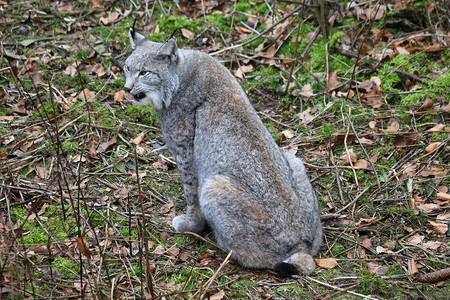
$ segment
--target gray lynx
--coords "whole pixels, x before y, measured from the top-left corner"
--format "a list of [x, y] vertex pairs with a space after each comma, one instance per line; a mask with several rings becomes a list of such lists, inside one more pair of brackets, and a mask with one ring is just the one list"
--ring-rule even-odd
[[207, 224], [212, 228], [217, 242], [226, 253], [232, 251], [232, 258], [244, 267], [273, 269], [282, 277], [298, 274], [311, 274], [315, 268], [313, 256], [317, 254], [321, 243], [322, 233], [317, 199], [305, 171], [302, 161], [290, 153], [282, 153], [254, 109], [237, 81], [225, 67], [208, 55], [199, 51], [178, 49], [173, 38], [164, 44], [152, 42], [131, 28], [129, 33], [132, 53], [125, 61], [124, 70], [126, 79], [125, 90], [134, 96], [135, 102], [140, 105], [153, 104], [158, 115], [166, 144], [177, 163], [181, 176], [187, 208], [186, 213], [173, 218], [173, 226], [177, 232], [202, 232]]

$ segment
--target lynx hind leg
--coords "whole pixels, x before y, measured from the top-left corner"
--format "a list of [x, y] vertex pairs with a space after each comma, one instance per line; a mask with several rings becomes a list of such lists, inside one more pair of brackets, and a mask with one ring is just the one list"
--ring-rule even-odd
[[212, 227], [217, 242], [225, 252], [233, 251], [232, 258], [244, 267], [257, 268], [271, 268], [278, 262], [283, 258], [272, 254], [270, 247], [274, 242], [266, 231], [270, 216], [268, 216], [256, 199], [255, 199], [230, 178], [226, 176], [216, 175], [207, 179], [201, 190], [199, 200], [202, 211], [208, 223]]
[[295, 178], [297, 182], [301, 182], [308, 179], [307, 178], [305, 167], [303, 163], [299, 158], [292, 154], [288, 152], [283, 152], [283, 154], [293, 172], [294, 178]]
[[312, 237], [311, 247], [308, 247], [308, 252], [313, 255], [316, 255], [322, 242], [322, 230], [319, 211], [318, 202], [313, 188], [306, 173], [305, 167], [302, 161], [294, 155], [284, 151], [284, 155], [289, 164], [289, 165], [293, 172], [293, 182], [301, 201], [301, 210], [304, 211], [307, 216], [308, 221], [307, 223]]
[[288, 277], [292, 275], [299, 275], [297, 274], [309, 275], [313, 272], [316, 266], [314, 259], [311, 255], [303, 252], [299, 252], [292, 255], [285, 260], [276, 264], [273, 269], [277, 272], [280, 277]]

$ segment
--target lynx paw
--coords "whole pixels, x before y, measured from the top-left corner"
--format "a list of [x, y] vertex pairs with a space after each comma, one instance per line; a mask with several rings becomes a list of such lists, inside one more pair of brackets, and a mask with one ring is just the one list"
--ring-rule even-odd
[[173, 218], [173, 226], [177, 232], [190, 232], [199, 233], [203, 230], [204, 226], [204, 222], [197, 222], [185, 214], [181, 215], [180, 215]]

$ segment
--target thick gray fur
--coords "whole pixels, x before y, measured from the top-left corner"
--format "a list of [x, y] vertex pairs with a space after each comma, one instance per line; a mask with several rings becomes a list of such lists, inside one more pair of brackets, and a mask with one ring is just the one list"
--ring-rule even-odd
[[[173, 218], [173, 225], [177, 232], [201, 232], [207, 223], [212, 229], [219, 245], [226, 252], [233, 251], [232, 257], [245, 267], [276, 269], [283, 277], [296, 273], [309, 274], [314, 271], [315, 263], [312, 257], [317, 254], [322, 240], [322, 232], [317, 200], [300, 159], [289, 153], [282, 153], [250, 103], [241, 87], [229, 71], [217, 61], [208, 55], [199, 51], [178, 49], [173, 38], [164, 44], [152, 42], [136, 32], [129, 38], [133, 51], [126, 61], [124, 68], [126, 79], [125, 89], [135, 96], [136, 103], [142, 105], [152, 102], [158, 115], [167, 146], [175, 159], [181, 175], [187, 207], [186, 213]], [[288, 265], [289, 269], [279, 271]]]

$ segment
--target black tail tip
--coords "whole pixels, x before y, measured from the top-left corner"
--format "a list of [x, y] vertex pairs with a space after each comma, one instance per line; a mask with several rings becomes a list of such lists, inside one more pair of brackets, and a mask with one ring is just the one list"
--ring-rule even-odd
[[283, 262], [279, 262], [281, 263], [277, 263], [274, 267], [273, 270], [278, 273], [278, 276], [284, 278], [290, 277], [292, 275], [296, 275], [300, 274], [299, 270], [292, 264], [287, 263]]

